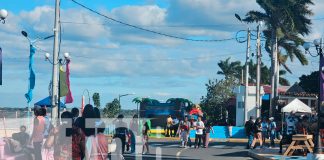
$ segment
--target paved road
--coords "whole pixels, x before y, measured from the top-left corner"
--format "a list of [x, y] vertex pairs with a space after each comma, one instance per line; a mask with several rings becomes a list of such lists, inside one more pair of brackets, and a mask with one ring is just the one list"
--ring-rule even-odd
[[248, 157], [246, 148], [244, 143], [220, 142], [215, 142], [211, 143], [209, 148], [201, 148], [197, 149], [193, 148], [179, 148], [179, 142], [173, 141], [162, 141], [156, 140], [150, 143], [150, 154], [144, 155], [135, 155], [125, 154], [125, 159], [129, 160], [133, 159], [144, 160], [150, 160], [154, 159], [161, 160], [159, 159], [168, 160], [174, 159], [191, 160], [201, 160], [199, 159], [208, 160], [213, 160], [217, 159], [224, 160], [252, 160]]

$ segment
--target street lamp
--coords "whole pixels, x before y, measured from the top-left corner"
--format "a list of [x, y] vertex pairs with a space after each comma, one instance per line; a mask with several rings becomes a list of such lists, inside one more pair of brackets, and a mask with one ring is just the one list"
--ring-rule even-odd
[[8, 15], [8, 14], [7, 10], [3, 9], [1, 9], [0, 12], [0, 23], [1, 21], [4, 25], [5, 21], [5, 20]]
[[320, 57], [319, 70], [319, 92], [318, 96], [317, 113], [317, 126], [316, 145], [314, 151], [314, 153], [319, 154], [323, 153], [322, 152], [321, 136], [320, 132], [321, 118], [321, 103], [323, 99], [320, 97], [324, 94], [321, 92], [323, 92], [321, 88], [323, 81], [321, 74], [322, 74], [322, 65], [324, 62], [323, 51], [322, 40], [323, 42], [322, 38], [319, 40], [317, 39], [313, 41], [313, 43], [315, 46], [316, 50], [316, 54], [312, 54], [309, 50], [312, 46], [312, 44], [311, 42], [307, 42], [303, 44], [304, 50], [305, 48], [305, 53], [311, 55], [312, 57], [316, 57], [318, 56]]
[[136, 94], [134, 93], [126, 93], [128, 94], [123, 94], [118, 96], [118, 99], [120, 107], [121, 107], [121, 105], [120, 98], [125, 96], [134, 95]]
[[[70, 54], [67, 52], [66, 52], [63, 54], [64, 58], [59, 58], [58, 60], [58, 64], [56, 64], [50, 60], [50, 55], [49, 53], [45, 53], [45, 61], [47, 61], [54, 66], [54, 65], [58, 65], [59, 69], [62, 65], [65, 65], [69, 63], [70, 63], [71, 59]], [[60, 90], [61, 88], [60, 83], [59, 83], [58, 84], [58, 117], [60, 117], [60, 106], [61, 108], [60, 103], [61, 103], [60, 99], [61, 95], [60, 94]], [[59, 75], [58, 82], [59, 82], [60, 82], [60, 77]], [[53, 110], [53, 105], [52, 107], [52, 112]], [[53, 91], [53, 88], [52, 89]]]
[[87, 92], [88, 98], [88, 104], [90, 104], [90, 93], [88, 89], [85, 89], [83, 92], [82, 96], [84, 96], [84, 93]]

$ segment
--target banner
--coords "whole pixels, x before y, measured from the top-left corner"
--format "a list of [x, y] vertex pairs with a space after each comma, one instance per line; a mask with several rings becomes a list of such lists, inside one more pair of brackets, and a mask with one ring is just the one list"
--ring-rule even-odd
[[67, 59], [66, 68], [66, 83], [68, 88], [68, 92], [65, 99], [65, 104], [72, 103], [73, 103], [73, 98], [70, 87], [70, 69], [69, 67], [70, 61], [71, 60]]
[[31, 101], [33, 97], [32, 93], [35, 86], [35, 74], [33, 66], [34, 62], [34, 55], [36, 51], [37, 50], [33, 47], [35, 46], [30, 45], [30, 49], [29, 64], [29, 70], [30, 74], [29, 79], [29, 84], [28, 91], [25, 95], [26, 99], [27, 99], [27, 103], [31, 102]]
[[324, 59], [323, 55], [320, 54], [320, 68], [322, 69], [320, 69], [322, 72], [320, 74], [320, 101], [322, 102], [324, 99], [324, 75], [322, 70], [323, 66], [324, 68]]
[[60, 66], [59, 71], [59, 93], [60, 97], [62, 97], [66, 96], [68, 92], [68, 88], [66, 82], [66, 75], [64, 71], [62, 66]]

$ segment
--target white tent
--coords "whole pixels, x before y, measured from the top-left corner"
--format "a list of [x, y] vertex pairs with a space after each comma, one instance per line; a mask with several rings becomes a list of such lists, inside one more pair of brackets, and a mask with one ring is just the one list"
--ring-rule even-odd
[[296, 98], [280, 110], [283, 112], [287, 112], [285, 113], [294, 111], [297, 112], [310, 113], [312, 112], [310, 107], [305, 104], [301, 101], [298, 99]]

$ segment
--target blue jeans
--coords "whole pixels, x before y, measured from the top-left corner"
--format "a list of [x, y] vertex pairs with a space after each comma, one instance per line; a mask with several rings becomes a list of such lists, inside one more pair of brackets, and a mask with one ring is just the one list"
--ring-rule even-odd
[[134, 153], [135, 152], [136, 144], [136, 136], [135, 138], [136, 134], [135, 136], [134, 132], [131, 131], [130, 134], [131, 132], [131, 153]]
[[270, 134], [270, 146], [274, 147], [273, 146], [275, 145], [274, 140], [276, 137], [276, 131], [271, 131]]
[[255, 134], [251, 132], [248, 136], [248, 147], [250, 147], [253, 141], [254, 135]]

